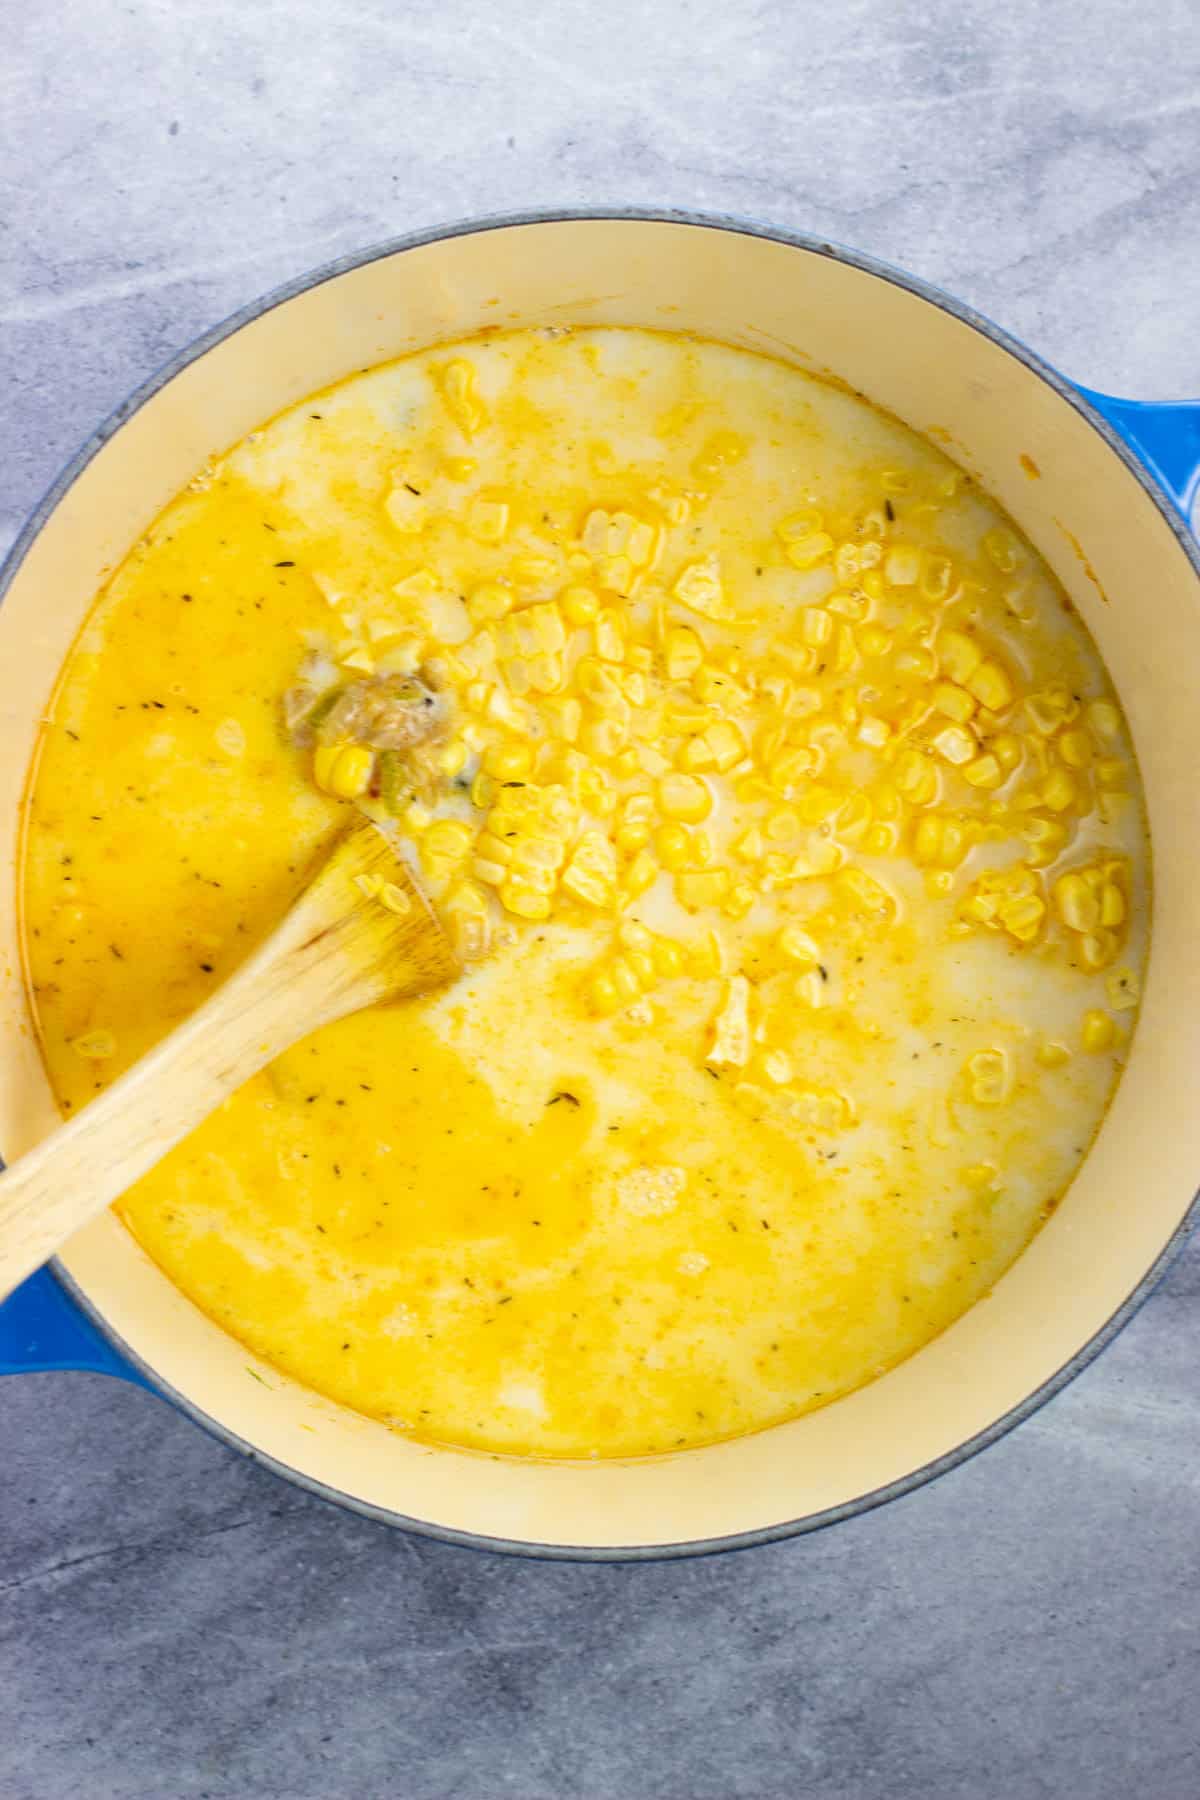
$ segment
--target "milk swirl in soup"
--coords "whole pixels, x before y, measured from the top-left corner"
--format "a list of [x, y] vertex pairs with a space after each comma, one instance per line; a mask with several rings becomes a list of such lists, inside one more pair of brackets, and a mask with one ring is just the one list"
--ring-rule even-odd
[[[279, 417], [218, 462], [165, 512], [102, 594], [64, 672], [31, 794], [25, 884], [27, 960], [48, 1067], [64, 1109], [75, 1110], [213, 990], [275, 920], [354, 805], [392, 818], [468, 960], [462, 983], [430, 1001], [361, 1015], [307, 1039], [244, 1089], [125, 1199], [122, 1215], [150, 1254], [196, 1303], [260, 1355], [333, 1398], [427, 1438], [504, 1452], [575, 1456], [657, 1452], [757, 1429], [829, 1402], [909, 1356], [989, 1290], [1063, 1194], [1097, 1129], [1128, 1050], [1146, 947], [1147, 857], [1136, 765], [1106, 671], [1058, 585], [997, 509], [936, 449], [851, 395], [748, 352], [639, 330], [551, 331], [490, 335], [358, 376]], [[438, 686], [448, 726], [413, 768], [362, 730], [362, 697], [418, 671]]]

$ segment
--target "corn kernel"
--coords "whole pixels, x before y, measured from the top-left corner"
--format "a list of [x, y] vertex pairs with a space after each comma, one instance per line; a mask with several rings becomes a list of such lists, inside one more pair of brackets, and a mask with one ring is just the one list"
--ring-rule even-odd
[[772, 1083], [778, 1086], [788, 1085], [793, 1078], [793, 1070], [790, 1058], [784, 1050], [774, 1050], [765, 1055], [762, 1059], [763, 1072]]
[[1085, 1052], [1096, 1054], [1110, 1050], [1114, 1044], [1116, 1033], [1114, 1022], [1109, 1014], [1098, 1009], [1088, 1009], [1083, 1016], [1080, 1033], [1081, 1045]]
[[475, 848], [476, 854], [493, 862], [499, 862], [506, 865], [511, 863], [513, 854], [511, 842], [498, 836], [485, 828], [476, 839]]
[[862, 792], [854, 792], [848, 798], [837, 814], [836, 826], [839, 837], [848, 842], [853, 842], [864, 834], [874, 818], [874, 809], [870, 798]]
[[1052, 1069], [1063, 1066], [1070, 1060], [1071, 1052], [1068, 1046], [1060, 1041], [1045, 1039], [1039, 1045], [1035, 1053], [1036, 1059], [1041, 1066]]
[[395, 882], [383, 881], [378, 896], [379, 903], [387, 910], [398, 916], [407, 916], [413, 909], [413, 903], [409, 893]]
[[879, 658], [887, 655], [892, 646], [892, 636], [878, 624], [869, 624], [859, 629], [858, 642], [863, 655], [872, 658]]
[[1020, 739], [1010, 733], [999, 733], [989, 741], [989, 751], [995, 756], [1005, 774], [1010, 773], [1021, 763], [1022, 753]]
[[1046, 913], [1045, 902], [1038, 895], [1028, 895], [1005, 900], [1001, 903], [998, 916], [1000, 925], [1019, 943], [1025, 944], [1030, 943], [1039, 935]]
[[663, 867], [672, 872], [686, 868], [692, 860], [692, 841], [690, 835], [680, 824], [663, 825], [656, 833], [654, 841], [656, 854]]
[[850, 904], [863, 911], [882, 917], [894, 917], [897, 910], [896, 901], [888, 889], [865, 870], [853, 866], [842, 869], [836, 876], [836, 884], [839, 892]]
[[984, 534], [981, 540], [981, 547], [987, 557], [997, 569], [1006, 574], [1011, 573], [1017, 568], [1019, 559], [1019, 547], [1009, 533], [1000, 528], [993, 528]]
[[549, 836], [542, 838], [518, 838], [512, 846], [511, 867], [540, 891], [552, 893], [555, 883], [544, 880], [547, 874], [554, 874], [561, 866], [566, 856], [566, 847], [561, 839]]
[[757, 903], [758, 895], [754, 886], [744, 880], [735, 883], [730, 888], [721, 909], [725, 916], [736, 921], [745, 918]]
[[677, 579], [672, 590], [676, 599], [693, 611], [716, 621], [735, 619], [736, 615], [724, 593], [716, 558], [712, 557], [704, 561], [688, 565]]
[[1140, 999], [1140, 983], [1137, 973], [1128, 967], [1111, 972], [1106, 979], [1106, 989], [1110, 1006], [1114, 1011], [1135, 1010]]
[[649, 842], [653, 826], [654, 808], [650, 795], [636, 794], [626, 799], [621, 811], [614, 837], [617, 847], [626, 852], [631, 852], [641, 849]]
[[500, 887], [508, 878], [508, 870], [505, 865], [477, 855], [471, 861], [471, 872], [475, 879], [493, 887]]
[[459, 858], [465, 856], [471, 845], [474, 834], [470, 826], [458, 820], [435, 820], [423, 835], [421, 845], [422, 855], [430, 854], [438, 856]]
[[781, 808], [774, 811], [768, 816], [765, 827], [765, 836], [773, 843], [782, 843], [797, 838], [800, 834], [803, 822], [798, 812], [791, 808]]
[[445, 745], [437, 755], [437, 765], [440, 773], [448, 778], [452, 778], [461, 772], [465, 765], [469, 754], [468, 747], [462, 738], [456, 738]]
[[688, 739], [680, 749], [677, 760], [681, 770], [692, 772], [706, 771], [714, 767], [713, 755], [704, 736], [697, 736]]
[[1113, 930], [1121, 926], [1126, 919], [1126, 902], [1120, 888], [1114, 882], [1106, 882], [1101, 890], [1100, 897], [1100, 924], [1103, 928]]
[[809, 607], [801, 615], [801, 636], [804, 643], [811, 647], [818, 648], [828, 643], [833, 631], [833, 619], [829, 613], [820, 607]]
[[[860, 662], [857, 643], [854, 632], [848, 624], [840, 624], [837, 628], [834, 641], [833, 668], [836, 673], [847, 673], [856, 668]], [[840, 696], [843, 703], [851, 698], [847, 693]]]
[[501, 542], [507, 533], [509, 523], [510, 509], [507, 503], [478, 497], [470, 505], [467, 517], [467, 526], [471, 535], [479, 542], [493, 545]]
[[930, 680], [936, 672], [937, 664], [933, 653], [926, 648], [918, 646], [901, 649], [895, 657], [895, 666], [897, 673], [922, 681]]
[[1005, 669], [996, 661], [988, 659], [981, 662], [966, 680], [966, 687], [984, 707], [993, 712], [1002, 712], [1012, 704], [1015, 694], [1012, 682]]
[[1077, 797], [1076, 785], [1070, 774], [1064, 768], [1055, 768], [1050, 773], [1041, 789], [1041, 802], [1055, 812], [1063, 812], [1073, 805]]
[[1057, 749], [1059, 755], [1066, 766], [1074, 770], [1085, 770], [1091, 763], [1093, 754], [1091, 739], [1085, 730], [1073, 728], [1062, 732], [1058, 740]]
[[1077, 949], [1077, 955], [1082, 966], [1090, 972], [1096, 973], [1111, 963], [1118, 949], [1118, 940], [1112, 933], [1102, 930], [1088, 933], [1080, 938]]
[[921, 571], [921, 552], [916, 546], [900, 543], [889, 550], [883, 562], [883, 576], [891, 587], [911, 587], [918, 582]]
[[647, 992], [656, 985], [657, 975], [653, 960], [648, 948], [626, 946], [624, 955], [620, 960], [631, 970], [642, 992]]
[[1079, 703], [1064, 682], [1053, 682], [1039, 692], [1025, 696], [1024, 709], [1036, 729], [1042, 736], [1051, 736], [1064, 725], [1072, 722], [1078, 715]]
[[565, 665], [561, 654], [545, 651], [531, 658], [526, 666], [529, 689], [535, 693], [546, 695], [556, 694], [563, 688], [565, 677]]
[[749, 1060], [751, 1049], [751, 1034], [749, 1010], [750, 988], [748, 980], [743, 975], [733, 975], [727, 983], [723, 1005], [714, 1022], [714, 1039], [706, 1059], [710, 1065], [744, 1067]]
[[1065, 827], [1057, 821], [1034, 817], [1022, 826], [1021, 835], [1029, 847], [1028, 860], [1034, 867], [1045, 867], [1056, 859], [1066, 842], [1067, 836]]
[[921, 806], [931, 804], [938, 798], [940, 779], [937, 769], [928, 756], [911, 747], [906, 747], [897, 761], [895, 779], [900, 792], [913, 804]]
[[1121, 732], [1121, 714], [1116, 705], [1107, 700], [1097, 700], [1089, 703], [1085, 712], [1086, 721], [1093, 733], [1103, 743], [1113, 743], [1119, 739]]
[[958, 724], [967, 724], [977, 711], [977, 703], [974, 697], [964, 689], [952, 683], [943, 681], [934, 686], [933, 703], [935, 710]]
[[933, 737], [933, 746], [945, 761], [954, 766], [961, 766], [971, 761], [975, 755], [978, 747], [974, 734], [966, 727], [958, 725], [947, 725]]
[[811, 1009], [817, 1009], [825, 1003], [825, 983], [818, 968], [815, 967], [798, 975], [793, 985], [792, 991], [795, 998], [800, 1004]]
[[793, 790], [803, 777], [811, 772], [813, 765], [812, 750], [806, 746], [797, 746], [783, 751], [773, 758], [766, 771], [769, 782], [774, 789], [785, 797], [790, 798]]
[[970, 847], [971, 839], [966, 825], [951, 815], [933, 813], [924, 815], [918, 820], [914, 838], [913, 852], [914, 860], [921, 866], [954, 869], [960, 864]]
[[597, 616], [600, 609], [599, 598], [592, 589], [579, 585], [571, 585], [566, 588], [561, 597], [560, 605], [563, 615], [572, 626], [583, 627], [593, 622]]
[[436, 379], [446, 408], [465, 436], [471, 438], [484, 422], [486, 413], [477, 393], [475, 368], [466, 359], [455, 359], [438, 372]]
[[588, 985], [587, 994], [593, 1011], [604, 1017], [618, 1010], [623, 1002], [617, 989], [610, 970], [602, 970], [593, 975]]
[[662, 778], [657, 787], [658, 807], [666, 818], [687, 823], [699, 823], [710, 815], [712, 808], [712, 797], [705, 783], [693, 775], [673, 773]]
[[611, 963], [611, 979], [622, 1004], [638, 999], [641, 992], [641, 986], [637, 974], [626, 957], [620, 955]]
[[790, 962], [797, 964], [801, 968], [815, 968], [820, 963], [821, 955], [818, 947], [809, 934], [796, 924], [791, 923], [781, 928], [776, 940], [779, 953]]
[[367, 674], [375, 673], [375, 659], [365, 647], [357, 646], [339, 657], [340, 664], [344, 669]]
[[963, 773], [966, 780], [973, 786], [980, 789], [989, 790], [1000, 786], [1005, 778], [1003, 769], [994, 754], [985, 754], [976, 758], [964, 768]]
[[618, 663], [623, 661], [625, 650], [624, 625], [620, 614], [615, 607], [605, 607], [600, 610], [593, 627], [596, 654], [605, 662]]
[[738, 726], [729, 720], [718, 720], [708, 727], [702, 738], [711, 756], [713, 765], [721, 773], [726, 773], [747, 755], [747, 747]]
[[664, 657], [667, 676], [674, 681], [689, 681], [701, 667], [704, 659], [704, 647], [698, 635], [688, 627], [672, 627], [667, 631], [664, 642]]
[[732, 847], [733, 854], [743, 861], [754, 862], [761, 859], [764, 849], [762, 833], [757, 826], [750, 826], [735, 842]]
[[728, 671], [706, 666], [698, 671], [693, 682], [693, 690], [698, 701], [705, 706], [720, 706], [728, 709], [739, 710], [749, 704], [751, 696], [747, 690], [733, 679]]
[[534, 750], [531, 745], [521, 742], [492, 744], [484, 753], [481, 766], [489, 774], [501, 782], [512, 780], [525, 780], [532, 774], [534, 763]]
[[806, 509], [789, 516], [776, 526], [776, 533], [784, 544], [789, 544], [807, 537], [824, 528], [824, 516], [816, 509]]
[[684, 907], [691, 910], [720, 905], [725, 898], [730, 884], [729, 870], [721, 868], [705, 870], [681, 872], [677, 875], [675, 885], [676, 896]]
[[370, 786], [375, 767], [375, 753], [367, 748], [355, 745], [317, 746], [314, 752], [313, 773], [316, 784], [332, 796], [348, 800], [362, 797]]
[[922, 597], [932, 603], [942, 603], [947, 597], [953, 584], [955, 571], [953, 562], [945, 556], [927, 552], [923, 558], [920, 585]]
[[578, 739], [583, 713], [580, 701], [571, 696], [550, 702], [544, 710], [553, 735], [566, 744], [574, 744]]
[[794, 539], [787, 544], [786, 553], [789, 562], [798, 569], [807, 570], [832, 556], [835, 546], [833, 538], [826, 532], [818, 531]]
[[998, 1047], [975, 1053], [967, 1062], [968, 1092], [972, 1102], [981, 1105], [1001, 1105], [1010, 1098], [1012, 1087], [1012, 1071], [1008, 1051]]
[[669, 979], [681, 973], [684, 965], [684, 957], [681, 947], [672, 940], [656, 936], [649, 947], [656, 973], [662, 979]]
[[957, 630], [946, 630], [939, 636], [937, 648], [942, 668], [951, 681], [961, 685], [966, 684], [983, 662], [983, 654], [977, 643], [965, 633]]
[[622, 884], [622, 893], [627, 902], [637, 898], [651, 887], [657, 879], [660, 871], [660, 865], [646, 848], [636, 852], [625, 872]]
[[532, 921], [542, 921], [549, 917], [552, 909], [552, 902], [549, 896], [540, 893], [526, 883], [508, 881], [499, 889], [499, 897], [505, 909], [516, 916]]
[[391, 523], [399, 531], [406, 534], [420, 533], [426, 525], [427, 507], [425, 500], [406, 485], [401, 484], [391, 489], [384, 502], [384, 508]]
[[1100, 924], [1101, 907], [1099, 897], [1080, 872], [1072, 871], [1061, 876], [1054, 884], [1053, 893], [1056, 909], [1062, 922], [1073, 931], [1082, 933], [1093, 932]]
[[619, 718], [601, 718], [592, 718], [583, 726], [580, 736], [581, 745], [590, 754], [604, 760], [614, 757], [624, 748], [628, 741], [629, 731], [628, 724]]

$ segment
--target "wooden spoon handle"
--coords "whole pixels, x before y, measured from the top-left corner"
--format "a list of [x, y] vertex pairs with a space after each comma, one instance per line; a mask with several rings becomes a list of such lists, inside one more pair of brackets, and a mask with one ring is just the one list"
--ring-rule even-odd
[[[450, 979], [458, 969], [424, 897], [400, 870], [389, 871], [411, 902], [404, 918], [380, 916], [353, 901], [352, 870], [363, 865], [361, 833], [351, 833], [271, 937], [202, 1007], [79, 1113], [0, 1176], [0, 1300], [55, 1252], [71, 1235], [121, 1195], [243, 1083], [309, 1031], [386, 997], [421, 993]], [[379, 853], [367, 845], [376, 866], [392, 855], [385, 845]]]

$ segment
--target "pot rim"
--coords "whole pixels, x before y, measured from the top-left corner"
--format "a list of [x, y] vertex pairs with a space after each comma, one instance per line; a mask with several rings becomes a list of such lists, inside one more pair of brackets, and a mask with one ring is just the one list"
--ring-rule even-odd
[[[762, 239], [837, 261], [902, 289], [978, 332], [1017, 360], [1084, 418], [1150, 496], [1200, 579], [1200, 544], [1170, 497], [1125, 440], [1074, 384], [1013, 336], [971, 306], [934, 285], [869, 254], [825, 238], [738, 215], [669, 208], [598, 206], [538, 209], [487, 215], [405, 233], [335, 259], [281, 284], [231, 314], [168, 359], [103, 420], [49, 486], [26, 520], [0, 567], [0, 604], [38, 534], [65, 495], [108, 440], [166, 385], [193, 362], [239, 330], [309, 290], [373, 262], [462, 236], [542, 224], [626, 222], [679, 225]], [[448, 1544], [541, 1560], [602, 1563], [663, 1560], [747, 1549], [810, 1533], [885, 1505], [957, 1468], [1028, 1419], [1079, 1375], [1114, 1339], [1151, 1295], [1200, 1219], [1200, 1189], [1174, 1233], [1119, 1308], [1080, 1350], [1023, 1400], [982, 1431], [908, 1475], [832, 1508], [755, 1530], [669, 1544], [619, 1546], [553, 1545], [467, 1532], [412, 1517], [362, 1499], [294, 1469], [211, 1417], [165, 1380], [121, 1338], [57, 1259], [50, 1266], [76, 1305], [149, 1386], [209, 1434], [270, 1471], [330, 1503], [385, 1524]]]

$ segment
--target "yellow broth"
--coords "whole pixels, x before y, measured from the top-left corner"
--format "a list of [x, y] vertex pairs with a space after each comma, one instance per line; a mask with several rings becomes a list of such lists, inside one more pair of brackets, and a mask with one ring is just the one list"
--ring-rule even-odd
[[[124, 1199], [121, 1214], [155, 1260], [200, 1307], [264, 1358], [338, 1401], [423, 1437], [507, 1453], [575, 1456], [647, 1453], [752, 1431], [829, 1402], [909, 1356], [988, 1291], [1063, 1193], [1099, 1125], [1127, 1051], [1147, 938], [1147, 859], [1136, 765], [1101, 661], [1053, 578], [1008, 522], [935, 448], [858, 400], [779, 363], [713, 344], [630, 330], [498, 333], [363, 374], [277, 418], [212, 467], [162, 515], [103, 592], [63, 672], [29, 800], [23, 910], [29, 977], [49, 1073], [64, 1110], [77, 1109], [205, 998], [273, 924], [355, 802], [393, 820], [469, 961], [461, 984], [428, 1002], [375, 1010], [309, 1037], [246, 1087]], [[336, 684], [419, 667], [433, 672], [453, 712], [430, 790], [380, 794], [380, 758], [294, 740], [281, 724], [282, 697], [300, 681]]]

